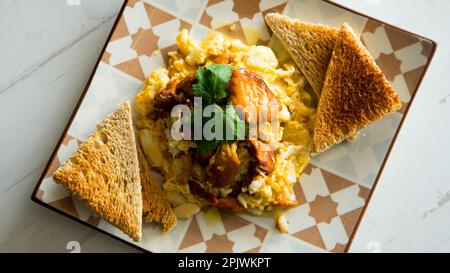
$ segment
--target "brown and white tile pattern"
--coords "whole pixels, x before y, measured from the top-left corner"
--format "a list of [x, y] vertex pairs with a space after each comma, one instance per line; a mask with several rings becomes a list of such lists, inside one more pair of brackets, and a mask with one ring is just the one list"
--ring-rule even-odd
[[264, 23], [264, 15], [270, 12], [279, 12], [308, 21], [338, 26], [346, 21], [358, 32], [389, 80], [400, 94], [405, 107], [398, 113], [368, 128], [355, 143], [340, 145], [313, 160], [294, 189], [300, 205], [285, 214], [290, 224], [290, 234], [281, 234], [276, 231], [272, 220], [245, 215], [234, 215], [212, 208], [205, 209], [188, 221], [180, 221], [176, 230], [165, 237], [160, 236], [159, 227], [145, 224], [143, 241], [138, 246], [156, 252], [267, 252], [278, 251], [311, 252], [344, 252], [369, 195], [376, 176], [404, 112], [414, 93], [431, 55], [433, 44], [429, 41], [344, 10], [323, 1], [309, 0], [129, 0], [104, 54], [92, 84], [78, 114], [38, 190], [36, 197], [51, 206], [119, 237], [127, 239], [91, 212], [79, 201], [72, 198], [66, 189], [53, 182], [52, 173], [79, 147], [81, 139], [90, 134], [94, 124], [91, 120], [109, 112], [112, 104], [119, 104], [125, 99], [131, 99], [139, 90], [138, 86], [153, 69], [167, 63], [167, 52], [176, 50], [175, 34], [182, 28], [189, 29], [194, 38], [200, 39], [212, 30], [222, 32], [230, 36], [239, 38], [250, 44], [266, 44], [273, 35]]
[[290, 224], [289, 233], [294, 237], [315, 246], [332, 252], [338, 245], [346, 246], [361, 212], [367, 199], [370, 189], [343, 178], [325, 170], [309, 164], [300, 182], [295, 187], [295, 191], [300, 205], [287, 213], [286, 217]]
[[218, 252], [258, 252], [263, 243], [268, 232], [266, 228], [251, 222], [237, 215], [228, 213], [214, 208], [209, 208], [202, 211], [193, 218], [183, 239], [179, 248], [179, 252], [207, 252], [211, 253]]

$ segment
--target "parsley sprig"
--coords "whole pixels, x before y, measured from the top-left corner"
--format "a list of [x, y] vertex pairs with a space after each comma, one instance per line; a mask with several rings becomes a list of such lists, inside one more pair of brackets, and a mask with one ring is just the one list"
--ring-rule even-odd
[[[193, 92], [195, 97], [202, 97], [203, 107], [210, 105], [216, 107], [215, 115], [220, 115], [219, 119], [223, 120], [223, 126], [224, 140], [213, 139], [209, 140], [204, 139], [197, 141], [199, 150], [202, 153], [206, 153], [216, 148], [221, 142], [231, 142], [242, 139], [244, 138], [247, 129], [246, 124], [231, 105], [227, 105], [227, 99], [229, 95], [227, 91], [227, 87], [232, 75], [232, 68], [230, 65], [218, 64], [212, 64], [208, 66], [200, 68], [196, 71], [196, 84], [193, 85]], [[203, 111], [203, 109], [194, 109], [190, 118], [193, 125], [195, 111]], [[214, 116], [210, 118], [203, 117], [202, 120], [203, 125], [211, 119], [216, 117]], [[229, 132], [232, 131], [232, 139], [226, 139], [226, 132]], [[201, 130], [202, 126], [195, 125], [197, 130]], [[212, 133], [215, 133], [216, 128], [212, 128]]]
[[196, 73], [196, 77], [197, 83], [193, 85], [193, 91], [194, 95], [198, 97], [202, 97], [205, 104], [210, 105], [214, 103], [218, 103], [219, 104], [224, 102], [228, 95], [226, 88], [231, 77], [232, 73], [232, 68], [230, 65], [216, 64], [212, 64], [208, 66], [198, 69]]

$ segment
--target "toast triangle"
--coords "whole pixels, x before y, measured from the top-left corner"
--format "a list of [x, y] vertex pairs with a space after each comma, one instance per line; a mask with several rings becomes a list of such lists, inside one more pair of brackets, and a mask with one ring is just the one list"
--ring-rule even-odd
[[338, 35], [339, 29], [319, 24], [314, 24], [303, 22], [297, 19], [292, 19], [286, 16], [275, 13], [268, 13], [265, 17], [267, 23], [274, 33], [280, 40], [291, 56], [310, 84], [319, 99], [321, 93], [327, 70]]
[[140, 170], [142, 189], [143, 213], [144, 222], [158, 222], [162, 224], [163, 228], [163, 233], [167, 233], [177, 225], [177, 219], [173, 210], [170, 205], [161, 188], [157, 182], [152, 172], [151, 172], [144, 154], [139, 143], [137, 146]]
[[312, 154], [317, 154], [342, 141], [347, 138], [354, 136], [357, 132], [372, 123], [401, 108], [402, 104], [399, 96], [391, 86], [371, 55], [348, 24], [344, 24], [341, 28], [328, 69], [317, 112], [317, 116], [313, 136]]
[[53, 177], [56, 183], [63, 185], [75, 196], [83, 201], [99, 215], [131, 237], [135, 241], [140, 241], [142, 234], [142, 205], [141, 186], [135, 137], [132, 124], [130, 103], [126, 102], [104, 120], [98, 124], [94, 133], [83, 143], [75, 154], [69, 158], [67, 162], [54, 173]]

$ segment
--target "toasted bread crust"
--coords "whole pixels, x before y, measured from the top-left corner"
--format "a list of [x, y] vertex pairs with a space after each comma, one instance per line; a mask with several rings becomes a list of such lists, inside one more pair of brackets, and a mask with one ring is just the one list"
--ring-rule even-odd
[[153, 174], [151, 172], [141, 147], [139, 143], [138, 143], [137, 147], [142, 188], [143, 213], [144, 221], [147, 222], [158, 222], [162, 224], [163, 228], [163, 233], [166, 233], [176, 226], [177, 222], [176, 216], [167, 199], [164, 195], [160, 187], [156, 181]]
[[338, 35], [339, 30], [331, 27], [319, 24], [311, 24], [294, 19], [275, 13], [270, 13], [266, 15], [266, 21], [274, 33], [281, 41], [284, 46], [288, 51], [312, 87], [317, 96], [320, 97], [327, 70]]
[[350, 26], [344, 24], [341, 29], [327, 73], [318, 108], [316, 122], [313, 135], [313, 154], [319, 153], [340, 142], [354, 135], [360, 130], [372, 123], [401, 108], [400, 97], [391, 86], [371, 55], [361, 42]]
[[66, 187], [77, 197], [83, 201], [98, 214], [128, 235], [135, 241], [139, 241], [141, 237], [142, 219], [142, 205], [141, 186], [139, 172], [139, 165], [134, 134], [131, 117], [131, 109], [128, 102], [123, 104], [103, 121], [97, 125], [96, 131], [85, 141], [74, 155], [69, 158], [67, 162], [54, 173], [53, 177], [55, 182]]

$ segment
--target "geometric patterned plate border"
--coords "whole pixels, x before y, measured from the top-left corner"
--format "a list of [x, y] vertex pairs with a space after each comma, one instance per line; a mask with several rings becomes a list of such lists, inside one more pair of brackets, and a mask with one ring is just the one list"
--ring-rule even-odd
[[[323, 1], [338, 8], [366, 18], [368, 22], [365, 27], [367, 32], [375, 31], [376, 26], [381, 25], [390, 30], [390, 35], [403, 34], [413, 36], [429, 44], [426, 64], [420, 68], [420, 74], [414, 82], [411, 84], [405, 76], [406, 83], [410, 92], [410, 97], [401, 111], [402, 116], [392, 141], [382, 162], [370, 191], [366, 194], [364, 206], [360, 209], [361, 211], [353, 229], [349, 235], [348, 243], [341, 248], [338, 252], [348, 252], [368, 205], [380, 178], [387, 161], [396, 141], [403, 124], [422, 81], [434, 56], [437, 46], [436, 42], [418, 35], [401, 29], [333, 2], [326, 0]], [[110, 233], [93, 224], [88, 221], [84, 221], [72, 214], [64, 210], [59, 209], [41, 200], [40, 195], [40, 187], [48, 172], [52, 168], [52, 164], [57, 156], [59, 149], [68, 135], [68, 132], [89, 89], [100, 64], [104, 58], [107, 47], [113, 37], [114, 33], [118, 26], [125, 10], [127, 6], [131, 2], [136, 2], [133, 0], [125, 0], [105, 45], [86, 86], [80, 97], [68, 123], [53, 152], [33, 192], [31, 197], [33, 201], [56, 212], [64, 215], [78, 222], [110, 236], [144, 252], [148, 252], [148, 250]], [[383, 69], [382, 55], [377, 61]], [[221, 2], [216, 0], [208, 0], [211, 2]], [[363, 43], [365, 37], [363, 35]]]

